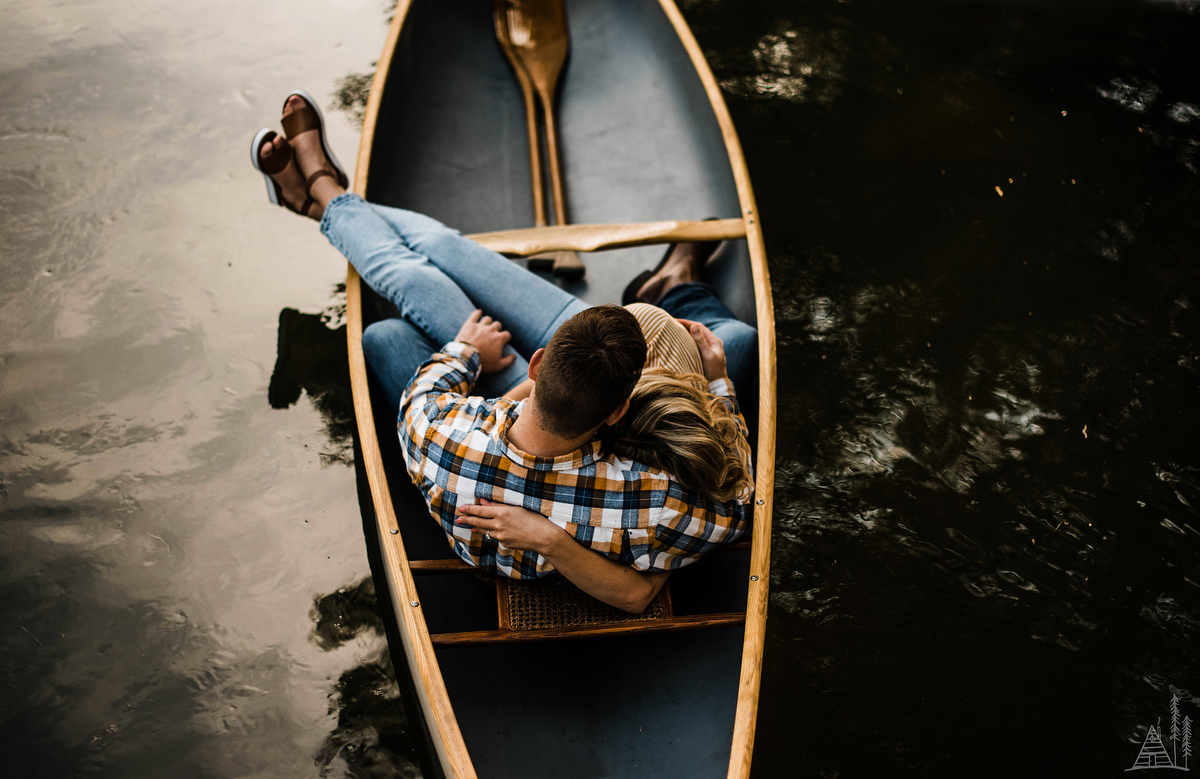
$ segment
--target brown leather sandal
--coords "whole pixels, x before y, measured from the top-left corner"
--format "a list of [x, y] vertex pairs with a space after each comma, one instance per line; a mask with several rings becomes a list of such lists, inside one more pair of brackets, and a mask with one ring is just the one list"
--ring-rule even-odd
[[278, 136], [274, 131], [264, 128], [258, 132], [252, 142], [251, 153], [253, 167], [265, 176], [269, 201], [301, 215], [311, 218], [309, 210], [316, 202], [310, 195], [312, 183], [323, 176], [336, 176], [333, 172], [326, 169], [319, 170], [309, 177], [305, 184], [306, 198], [298, 210], [284, 198], [282, 188], [272, 176], [285, 170], [295, 156], [290, 144], [286, 143], [264, 160], [261, 156], [262, 148]]
[[[293, 96], [297, 96], [305, 101], [306, 106], [296, 110], [280, 119], [285, 135], [289, 140], [294, 139], [302, 133], [315, 130], [318, 134], [324, 154], [331, 167], [330, 173], [342, 188], [349, 188], [349, 179], [330, 146], [324, 130], [324, 117], [316, 100], [304, 90], [294, 90], [284, 100], [283, 107], [286, 108], [288, 100]], [[315, 179], [310, 175], [308, 188]]]

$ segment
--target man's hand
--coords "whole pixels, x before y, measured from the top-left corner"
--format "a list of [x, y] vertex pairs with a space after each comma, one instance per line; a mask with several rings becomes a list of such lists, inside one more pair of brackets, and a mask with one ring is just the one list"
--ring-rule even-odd
[[536, 552], [544, 555], [556, 545], [565, 541], [574, 542], [563, 529], [549, 521], [544, 515], [520, 507], [496, 503], [481, 498], [481, 505], [466, 504], [457, 506], [456, 523], [472, 527], [489, 534], [491, 538], [507, 548]]
[[709, 381], [727, 377], [726, 366], [726, 359], [722, 341], [706, 326], [697, 322], [680, 318], [676, 320], [687, 329], [697, 345], [702, 363], [705, 377]]
[[476, 309], [467, 319], [454, 340], [472, 345], [480, 355], [483, 374], [491, 374], [507, 367], [516, 359], [514, 354], [503, 356], [503, 348], [511, 339], [511, 333], [501, 329], [501, 324], [488, 316], [482, 316], [482, 310]]

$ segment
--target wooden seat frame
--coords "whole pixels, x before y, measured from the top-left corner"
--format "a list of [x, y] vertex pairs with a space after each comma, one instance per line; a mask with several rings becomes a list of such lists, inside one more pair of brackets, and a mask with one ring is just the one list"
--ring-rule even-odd
[[[664, 585], [659, 597], [663, 600], [663, 615], [657, 618], [632, 621], [618, 621], [595, 625], [567, 626], [530, 630], [513, 630], [509, 618], [509, 580], [501, 577], [496, 580], [497, 617], [498, 629], [430, 634], [434, 647], [518, 641], [545, 640], [610, 635], [685, 630], [740, 624], [745, 622], [745, 612], [727, 612], [680, 616], [674, 614], [669, 582]], [[477, 568], [457, 558], [409, 561], [409, 571], [415, 575], [459, 574], [478, 572]], [[750, 541], [739, 541], [717, 548], [713, 552], [725, 552], [751, 549]]]

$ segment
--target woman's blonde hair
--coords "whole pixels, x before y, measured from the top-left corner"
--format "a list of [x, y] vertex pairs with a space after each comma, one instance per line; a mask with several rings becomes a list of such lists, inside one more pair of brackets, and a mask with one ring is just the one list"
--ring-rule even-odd
[[635, 460], [670, 474], [685, 487], [716, 501], [748, 500], [753, 490], [753, 478], [748, 470], [750, 448], [737, 419], [726, 402], [708, 392], [708, 382], [697, 374], [677, 374], [663, 368], [645, 368], [632, 393], [628, 412], [614, 425], [605, 428], [604, 437], [609, 448], [618, 456]]

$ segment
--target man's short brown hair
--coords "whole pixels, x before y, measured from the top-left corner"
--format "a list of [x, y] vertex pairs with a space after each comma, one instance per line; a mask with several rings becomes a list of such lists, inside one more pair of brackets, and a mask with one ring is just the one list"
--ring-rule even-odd
[[542, 425], [549, 433], [566, 438], [574, 438], [598, 427], [629, 397], [640, 376], [647, 354], [645, 339], [634, 316], [621, 306], [603, 305], [584, 310], [561, 325], [547, 345], [538, 371], [534, 398]]

